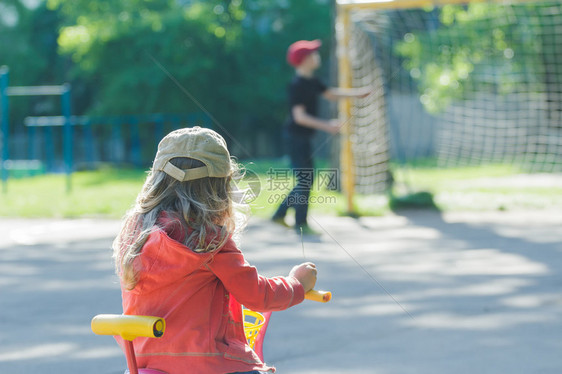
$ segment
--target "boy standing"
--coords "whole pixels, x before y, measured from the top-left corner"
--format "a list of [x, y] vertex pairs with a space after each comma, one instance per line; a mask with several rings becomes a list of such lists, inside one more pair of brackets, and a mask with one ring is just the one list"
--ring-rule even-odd
[[297, 184], [281, 204], [271, 220], [288, 228], [284, 220], [287, 210], [292, 206], [295, 210], [295, 228], [299, 233], [302, 228], [303, 235], [318, 235], [307, 223], [308, 202], [314, 178], [314, 169], [312, 145], [312, 137], [318, 129], [336, 135], [344, 124], [336, 119], [325, 120], [318, 118], [318, 100], [320, 96], [332, 101], [347, 97], [366, 97], [370, 92], [369, 88], [353, 89], [329, 88], [313, 75], [320, 66], [321, 62], [318, 50], [322, 44], [320, 40], [307, 41], [301, 40], [290, 45], [287, 54], [287, 62], [294, 67], [296, 73], [289, 86], [288, 91], [290, 110], [286, 129], [288, 133], [291, 166], [297, 179]]

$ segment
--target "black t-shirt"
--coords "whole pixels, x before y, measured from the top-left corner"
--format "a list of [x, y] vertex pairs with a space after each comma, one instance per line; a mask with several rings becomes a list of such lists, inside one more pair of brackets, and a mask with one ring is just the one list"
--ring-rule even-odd
[[318, 79], [314, 77], [308, 78], [296, 75], [288, 86], [289, 106], [289, 115], [288, 128], [290, 133], [292, 134], [304, 136], [311, 136], [315, 133], [314, 129], [297, 124], [293, 119], [292, 108], [297, 105], [304, 105], [306, 113], [316, 117], [318, 114], [318, 99], [321, 94], [326, 91], [327, 87]]

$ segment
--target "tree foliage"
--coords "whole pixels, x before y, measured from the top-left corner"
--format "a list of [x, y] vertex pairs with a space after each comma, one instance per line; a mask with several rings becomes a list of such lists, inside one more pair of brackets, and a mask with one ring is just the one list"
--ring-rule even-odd
[[[8, 0], [9, 7], [17, 7], [22, 16], [9, 36], [2, 25], [1, 44], [12, 46], [13, 34], [19, 38], [17, 44], [0, 55], [0, 64], [9, 65], [13, 73], [11, 79], [13, 84], [45, 84], [51, 68], [57, 66], [48, 83], [53, 85], [69, 80], [73, 85], [75, 113], [109, 115], [155, 113], [186, 113], [205, 109], [235, 136], [243, 135], [254, 136], [256, 131], [277, 132], [286, 115], [286, 86], [293, 72], [285, 61], [286, 48], [294, 40], [320, 38], [326, 43], [322, 53], [328, 54], [331, 37], [331, 6], [328, 0], [301, 1], [295, 0], [46, 0], [36, 9], [26, 8], [21, 0]], [[54, 19], [54, 43], [44, 42], [39, 49], [33, 48], [34, 17], [42, 19], [48, 12]]]
[[555, 56], [553, 49], [540, 42], [544, 34], [541, 30], [538, 17], [530, 16], [540, 14], [537, 10], [545, 6], [532, 3], [509, 7], [500, 4], [475, 2], [466, 6], [446, 5], [439, 12], [440, 27], [426, 31], [418, 31], [405, 34], [404, 39], [397, 47], [398, 54], [405, 58], [404, 66], [417, 81], [423, 105], [431, 114], [441, 111], [455, 100], [468, 98], [476, 91], [505, 95], [520, 89], [522, 84], [526, 84], [528, 92], [544, 92], [549, 89], [541, 78], [544, 74], [544, 54]]
[[[0, 5], [0, 66], [8, 66], [10, 70], [10, 84], [19, 86], [49, 84], [57, 84], [65, 59], [57, 55], [56, 50], [58, 15], [45, 8], [44, 3], [32, 8], [25, 6], [23, 2], [16, 0], [5, 0]], [[52, 98], [46, 97], [40, 98], [32, 97], [30, 98], [14, 98], [10, 109], [13, 122], [20, 122], [25, 115], [51, 113], [58, 106], [60, 112], [60, 105]]]
[[278, 126], [284, 114], [285, 85], [291, 73], [284, 60], [286, 48], [291, 41], [309, 36], [328, 39], [330, 34], [330, 14], [326, 5], [313, 2], [302, 4], [298, 1], [281, 2], [269, 0], [221, 0], [199, 1], [150, 0], [93, 1], [87, 0], [49, 0], [50, 9], [60, 9], [68, 24], [62, 28], [58, 41], [61, 53], [70, 55], [76, 64], [75, 75], [87, 75], [96, 89], [96, 99], [89, 108], [91, 112], [102, 113], [185, 112], [204, 108], [226, 127], [236, 130], [248, 123], [259, 123], [260, 127]]

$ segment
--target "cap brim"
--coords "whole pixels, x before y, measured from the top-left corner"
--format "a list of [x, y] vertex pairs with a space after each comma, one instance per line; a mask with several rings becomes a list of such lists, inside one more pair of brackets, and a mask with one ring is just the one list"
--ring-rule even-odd
[[309, 49], [314, 50], [315, 50], [319, 49], [322, 45], [322, 41], [319, 39], [314, 40], [310, 41], [309, 48]]

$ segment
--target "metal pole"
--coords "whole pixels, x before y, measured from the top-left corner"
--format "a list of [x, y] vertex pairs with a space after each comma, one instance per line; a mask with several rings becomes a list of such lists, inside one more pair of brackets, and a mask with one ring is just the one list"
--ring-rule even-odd
[[86, 144], [85, 143], [86, 153], [86, 157], [89, 164], [89, 167], [93, 167], [95, 160], [95, 150], [94, 137], [92, 127], [92, 121], [90, 117], [86, 117], [84, 124], [84, 136]]
[[141, 139], [140, 134], [139, 124], [139, 120], [138, 116], [132, 116], [129, 120], [129, 124], [131, 140], [131, 159], [134, 167], [139, 168], [142, 166]]
[[1, 114], [0, 119], [0, 146], [1, 150], [0, 163], [0, 171], [2, 182], [2, 190], [5, 194], [7, 190], [8, 172], [4, 166], [5, 161], [9, 159], [9, 104], [7, 92], [9, 80], [9, 70], [7, 66], [2, 66], [0, 69], [0, 110]]
[[122, 133], [122, 121], [121, 117], [117, 116], [111, 119], [112, 124], [111, 131], [112, 141], [111, 139], [112, 151], [112, 161], [122, 167], [124, 160], [124, 143]]
[[133, 342], [128, 340], [124, 340], [125, 346], [125, 350], [127, 365], [129, 370], [129, 374], [138, 374], [138, 368], [134, 351]]
[[27, 128], [28, 134], [28, 159], [33, 160], [37, 159], [36, 152], [36, 128], [35, 126], [31, 126]]
[[71, 118], [71, 96], [70, 98], [71, 89], [70, 84], [66, 83], [64, 86], [64, 90], [62, 94], [62, 111], [64, 118], [64, 134], [63, 136], [65, 169], [66, 175], [66, 189], [67, 193], [71, 192], [72, 187], [71, 182], [71, 177], [73, 165], [73, 132]]
[[[353, 214], [355, 210], [353, 201], [355, 185], [355, 180], [354, 165], [351, 138], [353, 131], [353, 122], [351, 116], [351, 102], [349, 98], [339, 100], [339, 113], [340, 121], [344, 122], [341, 133], [341, 148], [340, 161], [342, 176], [342, 185], [347, 203], [347, 210], [349, 214]], [[337, 39], [338, 75], [338, 85], [343, 88], [350, 88], [352, 84], [351, 67], [349, 56], [350, 30], [350, 11], [342, 6], [338, 6], [337, 11], [336, 33]]]
[[53, 131], [53, 126], [44, 126], [43, 132], [45, 140], [44, 145], [45, 143], [45, 149], [47, 169], [48, 172], [53, 172], [55, 165], [55, 155]]

